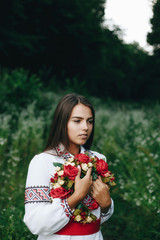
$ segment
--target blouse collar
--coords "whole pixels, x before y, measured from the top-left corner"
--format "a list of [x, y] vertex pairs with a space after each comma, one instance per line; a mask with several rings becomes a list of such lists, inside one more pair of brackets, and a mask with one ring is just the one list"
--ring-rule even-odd
[[[60, 156], [65, 159], [67, 160], [68, 158], [73, 157], [75, 156], [73, 155], [67, 151], [62, 143], [60, 143], [55, 149], [58, 155], [59, 156]], [[80, 146], [80, 153], [85, 153], [86, 151], [84, 147], [82, 146]]]

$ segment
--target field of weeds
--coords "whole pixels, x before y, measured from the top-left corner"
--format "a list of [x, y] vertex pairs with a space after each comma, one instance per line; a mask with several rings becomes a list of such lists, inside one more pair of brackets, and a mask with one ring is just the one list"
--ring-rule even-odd
[[[109, 102], [104, 103], [97, 99], [91, 98], [96, 110], [96, 120], [95, 137], [92, 149], [101, 152], [107, 157], [110, 171], [114, 173], [117, 185], [111, 191], [111, 195], [115, 203], [115, 210], [114, 214], [110, 220], [102, 225], [102, 229], [104, 240], [122, 240], [126, 239], [135, 240], [141, 240], [160, 239], [160, 232], [159, 228], [160, 222], [160, 196], [159, 194], [160, 184], [160, 106], [158, 103], [152, 106], [119, 103]], [[1, 185], [0, 202], [1, 207], [0, 224], [0, 239], [7, 240], [20, 240], [35, 239], [38, 237], [31, 234], [23, 222], [24, 208], [24, 194], [26, 177], [28, 165], [33, 156], [44, 149], [55, 107], [60, 97], [58, 95], [47, 93], [44, 97], [46, 102], [48, 103], [46, 108], [39, 107], [35, 102], [20, 110], [16, 110], [13, 105], [9, 112], [2, 113], [0, 117], [0, 169], [1, 173], [0, 178]]]

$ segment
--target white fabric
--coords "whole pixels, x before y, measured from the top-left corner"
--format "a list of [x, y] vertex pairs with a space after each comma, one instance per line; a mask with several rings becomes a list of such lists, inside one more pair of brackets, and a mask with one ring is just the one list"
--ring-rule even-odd
[[[72, 236], [60, 235], [54, 234], [65, 226], [70, 220], [70, 216], [67, 216], [64, 210], [64, 208], [61, 204], [61, 199], [54, 199], [52, 203], [48, 202], [38, 201], [27, 203], [25, 206], [25, 210], [24, 221], [27, 226], [32, 233], [38, 235], [38, 240], [79, 240], [83, 238], [83, 240], [104, 240], [100, 231], [94, 234], [82, 236]], [[26, 188], [41, 187], [49, 187], [50, 178], [54, 175], [54, 169], [53, 162], [58, 162], [64, 164], [64, 155], [60, 156], [55, 156], [55, 151], [51, 151], [48, 153], [41, 153], [35, 156], [31, 161], [29, 166], [26, 184]], [[109, 219], [113, 213], [114, 209], [113, 200], [111, 206], [107, 214], [102, 215], [100, 211], [100, 206], [97, 210], [93, 210], [93, 214], [95, 214], [99, 220], [100, 217], [102, 223]], [[96, 152], [90, 151], [93, 154], [99, 158], [105, 159], [104, 156]], [[81, 146], [81, 153], [84, 153], [85, 149]]]

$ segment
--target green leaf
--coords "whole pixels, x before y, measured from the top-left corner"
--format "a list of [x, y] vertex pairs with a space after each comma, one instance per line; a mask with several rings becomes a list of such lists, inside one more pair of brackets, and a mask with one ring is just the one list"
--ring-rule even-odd
[[82, 171], [81, 174], [80, 178], [82, 179], [85, 175]]
[[95, 174], [97, 171], [95, 167], [92, 167], [92, 176], [94, 172]]
[[80, 209], [76, 209], [74, 212], [74, 216], [80, 215], [81, 211]]
[[98, 178], [97, 174], [93, 172], [92, 177], [93, 182], [94, 181]]
[[94, 220], [92, 221], [96, 221], [97, 217], [93, 214], [91, 212], [90, 217]]
[[81, 203], [77, 205], [76, 209], [80, 209], [84, 207], [85, 206]]
[[67, 185], [69, 189], [71, 188], [74, 182], [71, 180], [69, 180]]
[[52, 164], [56, 167], [57, 167], [57, 166], [61, 168], [63, 167], [63, 164], [56, 162]]

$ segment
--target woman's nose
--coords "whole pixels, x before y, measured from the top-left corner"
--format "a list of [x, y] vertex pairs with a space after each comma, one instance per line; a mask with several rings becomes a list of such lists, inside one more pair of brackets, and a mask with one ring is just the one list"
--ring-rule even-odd
[[83, 123], [83, 128], [84, 130], [88, 130], [88, 124], [85, 120]]

